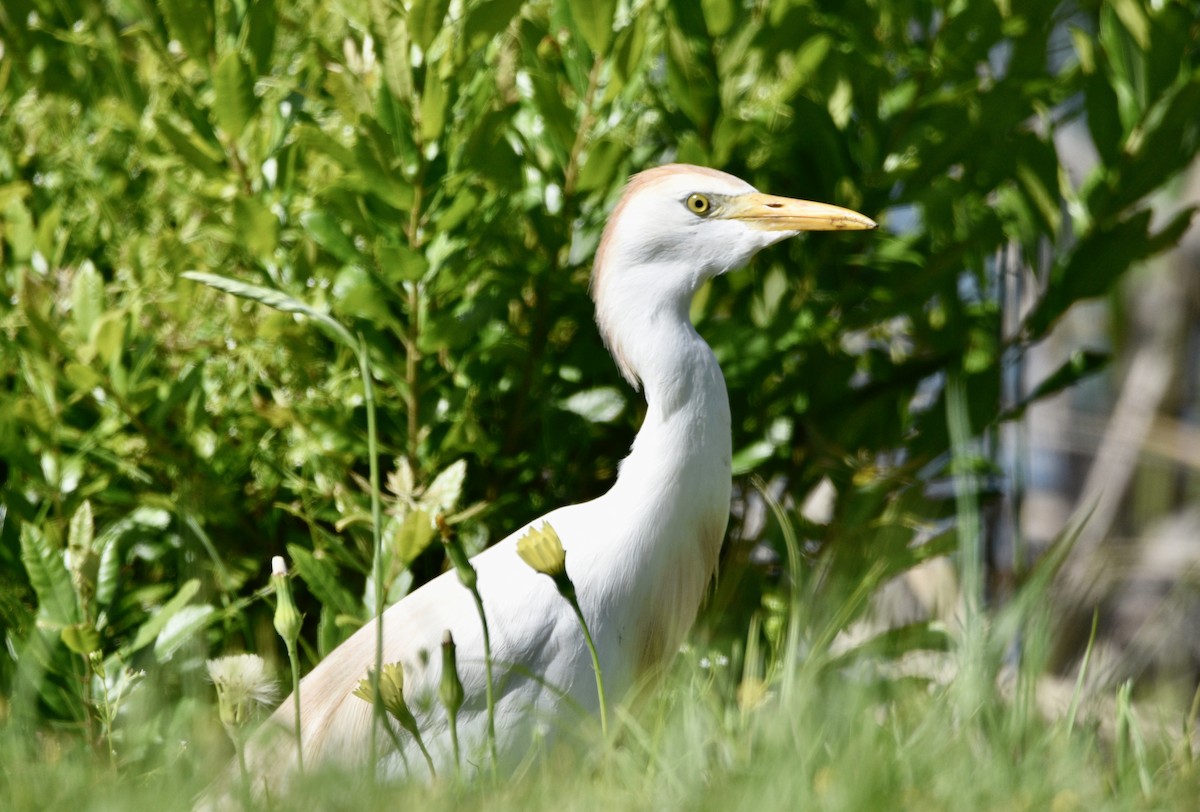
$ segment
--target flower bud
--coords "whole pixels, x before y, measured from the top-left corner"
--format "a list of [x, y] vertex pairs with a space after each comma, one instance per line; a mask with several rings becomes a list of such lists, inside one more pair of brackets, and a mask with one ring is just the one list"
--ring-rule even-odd
[[456, 657], [456, 647], [451, 632], [446, 629], [442, 644], [442, 670], [439, 688], [439, 696], [451, 719], [455, 719], [464, 701], [464, 688], [457, 672]]
[[295, 646], [299, 636], [304, 617], [298, 611], [291, 592], [284, 559], [279, 555], [272, 558], [272, 571], [271, 580], [277, 599], [274, 617], [274, 627], [289, 649]]
[[461, 542], [440, 514], [435, 518], [442, 541], [448, 556], [458, 575], [460, 582], [469, 589], [474, 591], [477, 584], [477, 573], [468, 558]]

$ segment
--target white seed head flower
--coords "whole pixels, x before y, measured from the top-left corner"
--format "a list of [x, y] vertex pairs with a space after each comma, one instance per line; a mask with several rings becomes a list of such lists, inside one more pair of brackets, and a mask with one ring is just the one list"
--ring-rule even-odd
[[260, 656], [252, 654], [227, 655], [207, 661], [208, 674], [217, 691], [221, 720], [228, 730], [242, 727], [251, 717], [256, 707], [272, 704], [279, 698], [279, 688], [274, 679], [268, 674], [265, 662]]

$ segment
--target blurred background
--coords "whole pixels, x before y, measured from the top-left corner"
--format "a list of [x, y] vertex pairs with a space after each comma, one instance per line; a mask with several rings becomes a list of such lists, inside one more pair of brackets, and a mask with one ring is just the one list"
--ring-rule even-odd
[[[595, 333], [586, 285], [602, 225], [629, 174], [669, 160], [735, 172], [767, 192], [839, 203], [879, 220], [878, 234], [814, 235], [776, 247], [700, 292], [691, 315], [725, 368], [734, 418], [735, 504], [721, 570], [693, 643], [738, 658], [760, 644], [771, 662], [787, 635], [833, 658], [872, 639], [894, 653], [947, 650], [979, 619], [996, 620], [997, 668], [1021, 665], [1071, 686], [1088, 651], [1087, 684], [1105, 695], [1127, 680], [1182, 714], [1200, 679], [1200, 507], [1199, 231], [1200, 5], [1182, 0], [936, 2], [932, 0], [405, 0], [6, 0], [0, 12], [0, 658], [3, 717], [68, 737], [114, 742], [131, 763], [168, 738], [203, 689], [204, 658], [243, 649], [279, 660], [266, 591], [269, 557], [284, 554], [297, 577], [306, 670], [369, 617], [372, 556], [364, 391], [356, 358], [311, 321], [211, 290], [180, 275], [201, 270], [284, 293], [334, 317], [366, 342], [379, 407], [388, 600], [395, 601], [448, 566], [431, 521], [443, 518], [476, 551], [553, 506], [596, 497], [609, 485], [642, 417], [643, 401], [623, 383]], [[142, 684], [180, 703], [136, 726], [108, 701]], [[1040, 590], [1015, 630], [998, 622], [1032, 583]], [[944, 680], [941, 659], [921, 674]]]

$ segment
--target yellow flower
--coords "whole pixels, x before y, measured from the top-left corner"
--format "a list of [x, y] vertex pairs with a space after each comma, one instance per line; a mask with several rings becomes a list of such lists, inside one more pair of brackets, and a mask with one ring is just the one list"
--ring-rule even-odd
[[517, 552], [521, 559], [535, 570], [557, 580], [565, 574], [565, 553], [561, 540], [551, 525], [545, 521], [540, 528], [530, 527], [524, 535], [517, 542]]
[[[415, 718], [408, 707], [404, 695], [404, 673], [403, 666], [399, 661], [383, 665], [379, 681], [380, 700], [385, 710], [400, 723], [402, 728], [417, 736], [417, 724]], [[361, 679], [352, 694], [370, 703], [374, 701], [374, 694], [369, 673], [367, 678]]]
[[769, 690], [767, 685], [762, 679], [755, 677], [747, 677], [738, 686], [736, 690], [736, 697], [739, 708], [745, 712], [752, 711], [765, 703], [769, 696]]

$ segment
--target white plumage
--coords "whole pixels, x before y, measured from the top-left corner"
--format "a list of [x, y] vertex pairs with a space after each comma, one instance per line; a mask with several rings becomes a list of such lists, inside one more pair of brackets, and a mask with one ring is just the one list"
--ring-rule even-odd
[[[864, 216], [836, 207], [763, 195], [732, 175], [700, 167], [668, 164], [634, 176], [612, 215], [597, 253], [592, 286], [600, 332], [626, 378], [646, 392], [647, 416], [611, 490], [593, 501], [557, 509], [529, 524], [550, 523], [563, 541], [568, 571], [595, 639], [610, 701], [618, 701], [640, 680], [669, 661], [690, 628], [714, 571], [728, 516], [731, 484], [730, 414], [724, 380], [713, 354], [687, 318], [691, 299], [704, 280], [743, 265], [760, 249], [804, 230], [866, 229], [876, 225]], [[496, 727], [501, 770], [511, 770], [536, 750], [536, 742], [562, 736], [599, 709], [592, 665], [575, 615], [549, 579], [519, 559], [515, 547], [527, 525], [473, 559], [492, 637], [497, 702]], [[466, 700], [458, 721], [467, 771], [486, 768], [486, 711], [482, 629], [470, 594], [450, 570], [384, 612], [384, 662], [404, 663], [406, 697], [440, 770], [453, 767], [446, 714], [436, 696], [441, 667], [440, 644], [446, 629], [454, 635]], [[333, 759], [354, 763], [368, 758], [372, 707], [351, 693], [375, 662], [375, 630], [371, 622], [324, 659], [302, 682], [302, 735], [306, 766]], [[247, 754], [251, 775], [275, 787], [296, 767], [290, 699], [252, 739]], [[428, 775], [415, 743], [401, 755], [380, 735], [383, 773]]]

